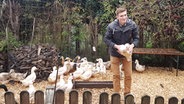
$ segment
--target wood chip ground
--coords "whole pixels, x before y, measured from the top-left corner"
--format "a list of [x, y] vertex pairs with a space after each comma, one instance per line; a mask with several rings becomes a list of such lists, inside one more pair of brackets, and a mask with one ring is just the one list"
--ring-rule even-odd
[[[172, 68], [174, 69], [172, 71], [168, 71], [168, 68], [160, 67], [149, 67], [142, 73], [140, 73], [134, 70], [133, 73], [132, 92], [133, 96], [134, 94], [136, 104], [141, 104], [141, 97], [145, 95], [149, 95], [151, 98], [151, 104], [154, 104], [154, 100], [156, 96], [163, 96], [165, 100], [165, 104], [167, 102], [168, 98], [175, 96], [176, 97], [179, 99], [179, 103], [182, 103], [180, 102], [184, 97], [184, 75], [184, 71], [179, 71], [179, 73], [177, 77], [176, 74], [176, 69]], [[81, 89], [76, 89], [80, 92], [79, 95], [79, 99], [80, 103], [78, 104], [82, 104], [82, 92], [87, 90], [92, 92], [93, 96], [92, 101], [93, 99], [93, 104], [98, 104], [99, 94], [104, 91], [110, 94], [110, 95], [113, 94], [113, 90], [110, 88], [102, 88], [98, 89], [94, 88], [93, 89], [83, 88], [79, 88]], [[12, 84], [8, 83], [7, 85], [8, 89], [14, 93], [16, 98], [15, 98], [19, 103], [19, 100], [20, 92], [27, 89], [27, 88], [23, 86], [19, 83], [16, 83]], [[39, 90], [45, 91], [46, 86], [50, 86], [52, 84], [50, 84], [46, 81], [42, 81], [40, 82], [34, 83], [34, 85], [38, 91]], [[107, 77], [102, 78], [98, 76], [92, 78], [91, 80], [112, 80], [112, 73], [109, 69], [107, 72]], [[0, 91], [0, 104], [4, 104], [4, 92], [1, 88]], [[122, 89], [123, 89], [123, 77], [121, 81]], [[68, 101], [68, 94], [66, 94], [66, 101]], [[123, 96], [121, 93], [121, 97], [123, 98]], [[66, 102], [65, 104], [70, 104]], [[122, 91], [123, 94], [123, 90]]]

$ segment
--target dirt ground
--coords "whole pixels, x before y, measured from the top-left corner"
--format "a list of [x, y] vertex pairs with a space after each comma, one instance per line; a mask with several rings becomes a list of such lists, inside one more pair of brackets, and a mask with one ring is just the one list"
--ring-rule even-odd
[[[184, 80], [184, 71], [178, 71], [178, 76], [176, 76], [176, 69], [172, 68], [174, 69], [171, 71], [167, 69], [169, 68], [157, 67], [148, 67], [144, 72], [140, 73], [135, 70], [133, 70], [133, 75], [132, 92], [130, 92], [134, 95], [136, 104], [141, 104], [141, 97], [145, 95], [149, 95], [151, 98], [151, 104], [154, 104], [154, 100], [156, 96], [160, 96], [164, 97], [165, 100], [165, 104], [167, 104], [167, 100], [171, 97], [176, 97], [179, 99], [179, 103], [181, 103], [181, 99], [183, 99], [184, 97]], [[106, 91], [109, 95], [110, 98], [113, 93], [113, 90], [109, 88], [102, 88], [98, 89], [94, 88], [93, 89], [85, 88], [79, 88], [81, 89], [76, 89], [80, 92], [79, 95], [79, 99], [80, 103], [78, 104], [82, 104], [82, 92], [87, 90], [92, 92], [92, 101], [94, 101], [93, 104], [98, 104], [99, 99], [99, 95], [100, 93]], [[15, 94], [15, 98], [19, 103], [19, 96], [20, 92], [27, 89], [27, 88], [18, 83], [11, 84], [9, 83], [7, 84], [6, 84], [10, 92], [11, 91]], [[45, 91], [45, 88], [51, 85], [46, 81], [42, 81], [38, 83], [34, 83], [34, 85], [38, 91], [39, 90]], [[110, 70], [108, 70], [107, 72], [107, 76], [109, 77], [101, 78], [98, 76], [95, 77], [90, 80], [111, 80], [112, 78], [112, 74]], [[1, 88], [0, 90], [0, 104], [4, 104], [4, 93], [5, 93]], [[123, 78], [122, 78], [121, 82], [122, 88], [123, 89]], [[67, 99], [65, 100], [68, 100], [68, 95], [67, 93], [65, 98]], [[123, 91], [122, 89], [122, 93], [121, 96], [123, 99]], [[69, 104], [70, 103], [66, 102], [65, 104]]]

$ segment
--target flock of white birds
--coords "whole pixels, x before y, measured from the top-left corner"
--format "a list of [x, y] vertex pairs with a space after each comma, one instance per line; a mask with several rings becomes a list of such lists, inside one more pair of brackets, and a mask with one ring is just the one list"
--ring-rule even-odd
[[[91, 77], [96, 75], [97, 74], [105, 77], [106, 73], [106, 69], [110, 67], [110, 61], [104, 62], [102, 58], [100, 58], [96, 59], [96, 63], [92, 62], [89, 62], [86, 57], [80, 58], [80, 56], [77, 56], [77, 60], [73, 61], [71, 58], [67, 57], [64, 60], [64, 57], [61, 57], [62, 62], [62, 66], [53, 66], [53, 68], [49, 76], [48, 77], [48, 82], [52, 84], [53, 84], [56, 82], [56, 91], [57, 89], [61, 89], [66, 92], [70, 92], [72, 90], [73, 86], [73, 80], [79, 79], [85, 81], [90, 79]], [[4, 84], [10, 81], [11, 80], [17, 81], [22, 83], [22, 85], [28, 87], [27, 91], [29, 92], [31, 101], [33, 100], [35, 91], [36, 91], [34, 85], [33, 85], [36, 79], [36, 75], [35, 71], [39, 69], [38, 68], [34, 66], [31, 69], [31, 74], [27, 75], [27, 73], [19, 73], [15, 72], [12, 68], [9, 72], [4, 72], [0, 73], [0, 80], [1, 84]], [[145, 70], [145, 66], [141, 65], [140, 65], [138, 60], [135, 60], [136, 68], [137, 71], [142, 72]], [[69, 75], [67, 80], [66, 80], [63, 78], [67, 75]], [[57, 83], [56, 81], [57, 79], [58, 79]], [[122, 68], [122, 65], [121, 66]]]
[[[59, 82], [58, 80], [56, 84], [56, 89], [61, 89], [67, 92], [70, 92], [73, 86], [72, 80], [74, 80], [79, 79], [84, 81], [88, 80], [93, 76], [97, 74], [105, 75], [107, 67], [109, 67], [110, 63], [108, 62], [103, 62], [103, 59], [101, 58], [96, 59], [97, 62], [96, 63], [92, 62], [89, 62], [86, 57], [84, 57], [80, 59], [80, 57], [78, 57], [76, 62], [72, 61], [71, 59], [67, 57], [64, 59], [64, 57], [62, 57], [62, 60], [64, 60], [66, 61], [62, 62], [63, 64], [63, 66], [58, 67], [54, 66], [53, 69], [48, 78], [48, 82], [50, 83], [54, 83], [56, 82], [56, 78], [59, 78]], [[65, 75], [69, 75], [67, 82], [66, 80], [65, 82], [64, 77]], [[74, 68], [75, 65], [75, 70], [73, 70]]]

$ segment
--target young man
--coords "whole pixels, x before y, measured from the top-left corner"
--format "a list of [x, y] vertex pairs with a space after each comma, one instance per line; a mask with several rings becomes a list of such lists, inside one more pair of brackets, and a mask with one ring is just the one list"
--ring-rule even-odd
[[109, 49], [110, 54], [111, 68], [111, 69], [113, 73], [113, 86], [114, 92], [120, 92], [120, 73], [119, 66], [122, 61], [124, 73], [124, 95], [128, 94], [131, 90], [132, 76], [132, 58], [129, 62], [121, 53], [120, 55], [121, 48], [120, 50], [120, 45], [128, 43], [130, 44], [128, 48], [128, 49], [131, 53], [133, 51], [133, 47], [137, 46], [139, 41], [138, 28], [135, 22], [128, 18], [127, 13], [127, 9], [124, 7], [118, 7], [116, 11], [116, 19], [107, 26], [107, 30], [104, 39], [104, 41], [107, 45]]

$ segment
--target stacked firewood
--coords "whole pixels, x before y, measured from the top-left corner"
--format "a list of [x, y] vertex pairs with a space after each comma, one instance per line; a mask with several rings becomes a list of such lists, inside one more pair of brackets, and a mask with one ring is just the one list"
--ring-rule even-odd
[[4, 59], [3, 52], [0, 52], [0, 71], [2, 71], [4, 62]]
[[31, 67], [35, 66], [39, 69], [36, 71], [37, 77], [37, 81], [40, 80], [46, 80], [49, 75], [49, 74], [52, 70], [53, 65], [54, 66], [57, 66], [58, 62], [58, 53], [56, 47], [47, 45], [35, 45], [31, 46], [23, 46], [12, 51], [8, 53], [9, 59], [9, 69], [13, 69], [17, 71], [17, 72], [21, 72], [23, 73], [28, 72], [28, 75], [31, 71]]

